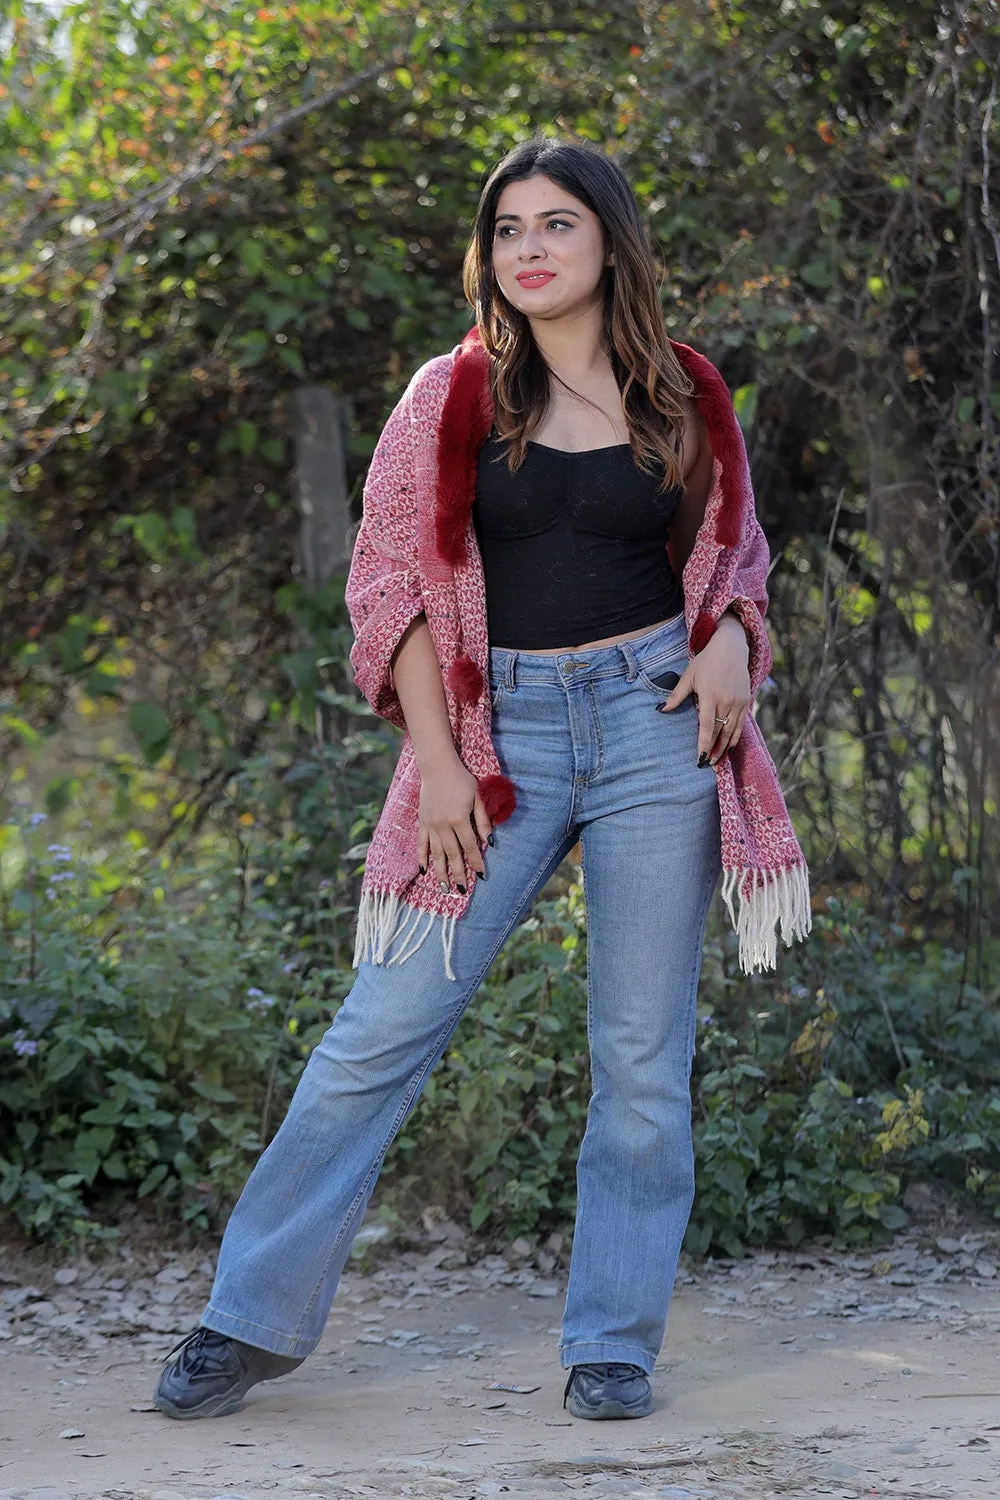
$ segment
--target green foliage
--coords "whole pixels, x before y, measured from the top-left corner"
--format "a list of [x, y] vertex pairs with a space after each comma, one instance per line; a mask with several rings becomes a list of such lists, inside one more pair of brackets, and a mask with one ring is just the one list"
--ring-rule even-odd
[[[712, 1008], [703, 1016], [695, 1068], [695, 1136], [701, 1183], [686, 1243], [697, 1252], [716, 1244], [735, 1254], [741, 1245], [780, 1237], [793, 1243], [822, 1230], [851, 1243], [880, 1237], [906, 1223], [899, 1203], [905, 1175], [934, 1175], [1000, 1209], [1000, 1072], [994, 1065], [1000, 1018], [1000, 981], [983, 990], [967, 984], [963, 955], [936, 942], [914, 943], [901, 928], [887, 928], [866, 915], [860, 905], [829, 900], [809, 943], [782, 958], [780, 984], [759, 976], [749, 983], [751, 998], [740, 1006], [710, 958], [702, 995]], [[988, 972], [1000, 972], [1000, 951], [987, 955]]]
[[[997, 892], [995, 787], [986, 768], [996, 725], [976, 710], [993, 672], [999, 537], [996, 206], [959, 185], [986, 181], [1000, 146], [1000, 116], [991, 103], [998, 37], [982, 7], [946, 13], [896, 0], [855, 8], [803, 3], [709, 7], [564, 4], [523, 13], [490, 0], [422, 5], [301, 0], [291, 6], [87, 4], [13, 0], [0, 27], [0, 233], [13, 248], [0, 273], [0, 626], [0, 754], [71, 809], [98, 779], [120, 816], [174, 847], [201, 827], [236, 767], [261, 753], [269, 726], [286, 719], [311, 729], [326, 681], [317, 659], [347, 656], [333, 599], [319, 640], [304, 644], [299, 612], [287, 603], [296, 550], [289, 396], [302, 381], [330, 385], [353, 399], [350, 478], [356, 498], [385, 411], [414, 367], [466, 331], [460, 265], [482, 174], [503, 151], [538, 128], [601, 143], [629, 172], [663, 262], [665, 326], [721, 363], [746, 432], [764, 524], [784, 561], [771, 580], [779, 687], [761, 706], [770, 743], [788, 764], [808, 851], [837, 882], [862, 883], [880, 909], [975, 935]], [[976, 870], [976, 882], [952, 887], [955, 869]]]
[[[891, 1231], [907, 1172], [936, 1172], [993, 1205], [998, 1194], [997, 1012], [990, 921], [998, 897], [995, 652], [1000, 511], [996, 200], [981, 192], [1000, 150], [996, 27], [982, 7], [788, 4], [517, 7], [298, 0], [290, 7], [9, 0], [0, 29], [0, 537], [0, 797], [13, 822], [0, 826], [0, 1132], [5, 1194], [38, 1233], [70, 1234], [136, 1196], [199, 1223], [214, 1183], [232, 1193], [287, 1098], [303, 1053], [350, 982], [347, 948], [363, 856], [399, 739], [369, 716], [350, 685], [342, 577], [310, 597], [297, 576], [290, 395], [306, 381], [351, 394], [349, 478], [355, 503], [384, 414], [415, 366], [465, 333], [459, 269], [481, 178], [501, 153], [539, 127], [602, 143], [629, 172], [662, 260], [665, 324], [722, 365], [748, 442], [762, 520], [781, 563], [770, 579], [777, 668], [759, 706], [827, 912], [811, 946], [783, 957], [780, 980], [736, 981], [729, 937], [717, 938], [706, 966], [694, 1086], [700, 1191], [688, 1243], [702, 1250], [827, 1229], [850, 1239]], [[573, 893], [540, 909], [509, 945], [389, 1160], [385, 1191], [419, 1193], [428, 1140], [456, 1206], [478, 1224], [532, 1229], [568, 1214], [587, 1089], [580, 983], [586, 957]], [[72, 881], [48, 846], [54, 836], [73, 844]], [[43, 807], [56, 834], [19, 825]], [[276, 1005], [246, 1010], [256, 988]]]
[[[299, 766], [298, 830], [278, 846], [255, 824], [235, 865], [220, 855], [138, 884], [116, 882], [110, 864], [49, 840], [46, 822], [6, 831], [5, 859], [20, 855], [17, 885], [3, 900], [0, 962], [0, 1198], [35, 1234], [62, 1239], [100, 1235], [137, 1200], [199, 1227], [235, 1197], [256, 1155], [281, 1118], [305, 1058], [354, 980], [347, 955], [353, 905], [337, 898], [337, 810], [312, 767]], [[686, 1243], [696, 1254], [828, 1231], [849, 1244], [884, 1237], [906, 1221], [898, 1202], [907, 1175], [936, 1172], [1000, 1210], [1000, 1092], [974, 1088], [995, 1057], [998, 993], [990, 990], [956, 1005], [961, 965], [952, 951], [879, 931], [859, 910], [833, 910], [819, 921], [817, 942], [785, 956], [782, 981], [735, 981], [729, 936], [709, 944], [694, 1070], [694, 1132], [699, 1189]], [[379, 1192], [398, 1213], [441, 1200], [477, 1229], [537, 1234], [570, 1220], [575, 1204], [575, 1164], [589, 1097], [582, 886], [571, 882], [563, 895], [541, 901], [507, 944], [389, 1155]]]

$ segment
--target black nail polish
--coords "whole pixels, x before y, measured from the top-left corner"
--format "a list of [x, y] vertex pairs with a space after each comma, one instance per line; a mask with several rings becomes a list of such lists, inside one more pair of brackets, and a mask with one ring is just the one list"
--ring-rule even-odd
[[485, 875], [484, 872], [478, 870], [474, 873], [476, 873], [477, 878], [481, 880], [485, 879]]
[[422, 875], [426, 874], [426, 867], [421, 864], [418, 865], [419, 873]]
[[456, 882], [456, 887], [459, 892], [463, 895], [467, 893], [466, 886], [463, 884]]
[[487, 842], [492, 848], [495, 844], [495, 837], [492, 831], [487, 835]]
[[655, 705], [657, 711], [663, 712], [667, 710], [667, 701], [663, 700]]
[[705, 768], [709, 763], [709, 756], [707, 752], [703, 752], [699, 755], [698, 762], [698, 768]]

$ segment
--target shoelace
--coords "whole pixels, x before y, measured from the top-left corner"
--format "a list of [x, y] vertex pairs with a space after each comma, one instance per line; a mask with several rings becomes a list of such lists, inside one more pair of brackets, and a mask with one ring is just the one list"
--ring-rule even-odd
[[572, 1367], [565, 1387], [563, 1404], [565, 1408], [574, 1378], [578, 1372], [586, 1372], [595, 1375], [600, 1381], [615, 1378], [617, 1372], [621, 1372], [618, 1378], [625, 1380], [645, 1376], [640, 1367], [629, 1363], [610, 1362], [608, 1363], [590, 1363], [577, 1365]]
[[214, 1341], [225, 1342], [225, 1336], [200, 1326], [182, 1339], [169, 1353], [168, 1360], [180, 1352], [180, 1368], [192, 1376], [196, 1376], [204, 1372], [206, 1366], [215, 1362], [216, 1350], [211, 1346]]

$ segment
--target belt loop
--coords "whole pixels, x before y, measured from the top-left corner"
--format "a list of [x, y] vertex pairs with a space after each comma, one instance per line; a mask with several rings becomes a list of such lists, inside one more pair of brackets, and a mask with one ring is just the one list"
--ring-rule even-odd
[[505, 679], [505, 686], [508, 691], [514, 691], [516, 687], [516, 678], [515, 665], [518, 653], [514, 650], [510, 650], [507, 655], [507, 659]]
[[634, 653], [629, 642], [619, 642], [618, 647], [625, 659], [628, 668], [627, 672], [626, 681], [631, 682], [635, 679], [638, 674], [638, 667]]

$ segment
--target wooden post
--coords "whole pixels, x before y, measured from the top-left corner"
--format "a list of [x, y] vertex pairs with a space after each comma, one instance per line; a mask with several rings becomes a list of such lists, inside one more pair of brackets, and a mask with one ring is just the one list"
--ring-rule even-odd
[[[346, 465], [346, 438], [350, 420], [350, 402], [321, 386], [304, 386], [293, 392], [295, 467], [295, 485], [301, 517], [301, 563], [307, 587], [312, 593], [322, 588], [337, 572], [346, 572], [351, 554], [348, 539], [351, 523]], [[315, 731], [321, 742], [329, 742], [333, 719], [327, 705], [318, 705]]]

